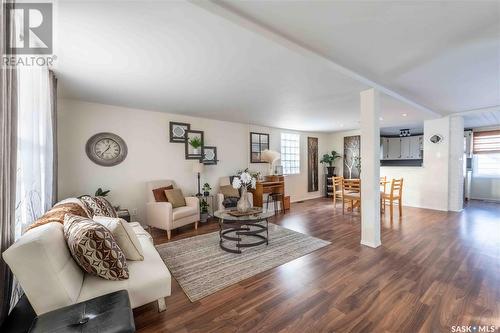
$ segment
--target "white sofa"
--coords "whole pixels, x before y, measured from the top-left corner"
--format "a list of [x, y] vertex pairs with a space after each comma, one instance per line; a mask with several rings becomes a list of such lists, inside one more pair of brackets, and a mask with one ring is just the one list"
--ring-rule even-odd
[[[223, 204], [224, 199], [224, 195], [223, 194], [219, 192], [216, 197], [217, 205], [217, 210], [222, 211], [220, 210], [225, 210], [225, 208]], [[219, 180], [219, 187], [229, 185], [231, 185], [230, 178], [231, 177], [221, 177]], [[253, 207], [253, 194], [250, 192], [248, 192], [248, 197]]]
[[82, 271], [72, 257], [63, 234], [63, 224], [53, 222], [34, 228], [26, 233], [3, 253], [3, 258], [9, 266], [19, 282], [35, 311], [39, 315], [66, 306], [119, 290], [125, 289], [128, 291], [132, 309], [154, 301], [158, 301], [159, 312], [165, 310], [165, 298], [171, 294], [171, 275], [153, 244], [151, 236], [137, 223], [132, 224], [134, 230], [138, 236], [144, 252], [144, 261], [127, 261], [129, 272], [129, 279], [120, 281], [112, 281], [88, 274]]
[[154, 197], [153, 190], [158, 188], [165, 187], [172, 185], [175, 189], [175, 183], [171, 180], [159, 180], [155, 181], [147, 182], [146, 223], [148, 226], [166, 230], [168, 239], [171, 239], [171, 230], [193, 223], [195, 224], [195, 229], [197, 229], [200, 218], [200, 214], [199, 199], [195, 197], [185, 197], [186, 202], [186, 206], [183, 207], [173, 208], [171, 203], [167, 202], [156, 202]]

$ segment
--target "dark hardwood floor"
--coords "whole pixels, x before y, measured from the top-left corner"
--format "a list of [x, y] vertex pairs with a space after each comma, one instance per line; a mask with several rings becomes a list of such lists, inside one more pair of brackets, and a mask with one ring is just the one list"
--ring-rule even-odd
[[[340, 205], [335, 211], [330, 200], [318, 199], [292, 205], [291, 211], [272, 222], [290, 229], [330, 241], [331, 245], [281, 266], [257, 275], [194, 303], [190, 302], [174, 279], [172, 285], [172, 296], [167, 298], [167, 312], [157, 313], [156, 304], [150, 304], [134, 310], [137, 332], [321, 332], [452, 332], [452, 325], [493, 325], [500, 332], [500, 204], [472, 202], [461, 214], [405, 207], [403, 219], [390, 221], [387, 211], [382, 222], [382, 246], [374, 250], [360, 245], [360, 219], [358, 214], [342, 216]], [[212, 222], [201, 226], [196, 232], [190, 227], [174, 232], [172, 241], [217, 230], [217, 224]], [[155, 243], [167, 242], [166, 233], [154, 230]]]

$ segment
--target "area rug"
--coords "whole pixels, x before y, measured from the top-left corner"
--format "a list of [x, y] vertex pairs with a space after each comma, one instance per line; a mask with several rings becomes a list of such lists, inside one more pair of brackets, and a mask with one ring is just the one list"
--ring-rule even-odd
[[269, 246], [264, 244], [254, 248], [243, 248], [241, 254], [228, 253], [219, 247], [219, 232], [214, 232], [156, 246], [159, 253], [173, 276], [178, 282], [190, 300], [194, 302], [236, 283], [260, 273], [293, 260], [330, 244], [329, 242], [284, 228], [269, 222]]

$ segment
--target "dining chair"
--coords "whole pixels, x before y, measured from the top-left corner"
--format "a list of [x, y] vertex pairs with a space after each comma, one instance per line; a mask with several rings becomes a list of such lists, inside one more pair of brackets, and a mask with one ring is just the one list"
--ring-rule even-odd
[[355, 204], [359, 205], [361, 212], [361, 184], [360, 179], [343, 179], [342, 194], [342, 210], [343, 216], [345, 213], [345, 203], [346, 201], [350, 202], [352, 212], [354, 210]]
[[343, 179], [345, 179], [341, 176], [334, 176], [333, 178], [332, 176], [333, 192], [333, 200], [334, 208], [336, 208], [337, 197], [338, 198], [342, 200], [343, 200], [342, 192], [343, 183]]
[[[390, 207], [390, 217], [392, 221], [393, 219], [394, 202], [398, 200], [399, 209], [399, 213], [400, 219], [403, 215], [402, 210], [402, 200], [403, 182], [403, 178], [399, 179], [392, 179], [391, 183], [390, 192], [388, 193], [383, 193], [381, 190], [381, 205], [387, 201], [388, 199]], [[385, 207], [384, 209], [383, 211], [385, 211]]]
[[[380, 177], [380, 185], [383, 189], [384, 190], [380, 192], [385, 194], [387, 191], [387, 176], [382, 176], [384, 177]], [[385, 206], [385, 198], [384, 200], [382, 194], [381, 197], [381, 208], [380, 206], [381, 212], [384, 212]]]

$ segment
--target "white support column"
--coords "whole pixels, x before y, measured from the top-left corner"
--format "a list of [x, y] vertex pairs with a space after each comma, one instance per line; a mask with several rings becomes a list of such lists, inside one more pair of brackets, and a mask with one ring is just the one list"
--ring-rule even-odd
[[380, 230], [380, 129], [379, 125], [380, 107], [380, 101], [379, 92], [372, 88], [361, 92], [360, 94], [361, 104], [361, 188], [361, 210], [362, 214], [361, 221], [361, 244], [375, 248], [381, 245]]

